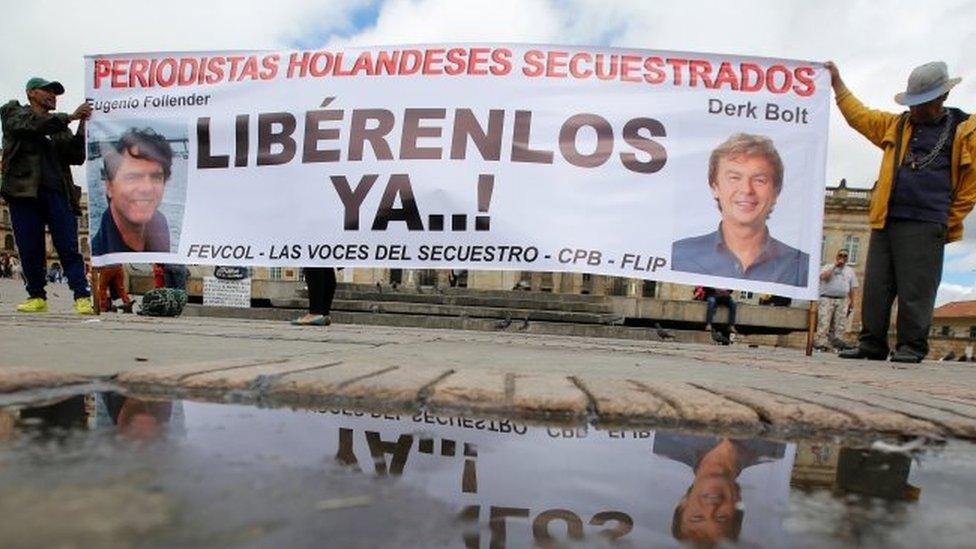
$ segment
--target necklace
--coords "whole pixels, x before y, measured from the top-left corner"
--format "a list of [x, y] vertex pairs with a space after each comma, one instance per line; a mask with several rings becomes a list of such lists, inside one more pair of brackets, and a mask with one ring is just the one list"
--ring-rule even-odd
[[933, 162], [947, 142], [952, 127], [953, 117], [952, 111], [947, 111], [946, 114], [944, 126], [937, 142], [930, 152], [919, 160], [911, 151], [906, 152], [903, 164], [908, 166], [913, 170], [918, 170], [927, 166]]

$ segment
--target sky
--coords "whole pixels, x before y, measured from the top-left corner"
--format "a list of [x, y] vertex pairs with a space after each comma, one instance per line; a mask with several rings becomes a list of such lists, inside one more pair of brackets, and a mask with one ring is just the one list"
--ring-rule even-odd
[[[69, 112], [83, 100], [83, 54], [153, 51], [288, 49], [470, 41], [605, 46], [749, 55], [836, 62], [848, 87], [867, 105], [891, 111], [901, 110], [892, 97], [903, 89], [911, 68], [934, 59], [947, 62], [951, 75], [964, 77], [950, 96], [948, 104], [976, 113], [976, 24], [976, 0], [930, 0], [924, 3], [880, 0], [801, 0], [714, 2], [690, 0], [268, 0], [170, 0], [166, 2], [35, 0], [5, 10], [4, 45], [0, 50], [0, 98], [23, 98], [24, 82], [34, 74], [61, 81], [68, 89], [58, 108]], [[834, 185], [843, 177], [854, 187], [871, 187], [877, 175], [881, 152], [848, 127], [835, 109], [831, 114], [826, 184]], [[964, 241], [949, 245], [938, 302], [976, 298], [976, 217], [972, 217]]]

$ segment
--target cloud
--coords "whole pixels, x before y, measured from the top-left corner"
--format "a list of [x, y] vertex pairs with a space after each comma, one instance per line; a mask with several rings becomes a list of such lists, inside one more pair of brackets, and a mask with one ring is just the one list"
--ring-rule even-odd
[[0, 66], [4, 67], [0, 80], [0, 97], [24, 99], [23, 85], [30, 76], [39, 75], [62, 81], [68, 89], [59, 108], [72, 108], [83, 100], [83, 55], [88, 54], [143, 51], [175, 51], [233, 49], [269, 49], [288, 48], [300, 37], [315, 32], [351, 32], [352, 18], [362, 7], [371, 4], [366, 0], [333, 0], [326, 2], [311, 0], [242, 1], [224, 0], [207, 1], [181, 0], [144, 4], [121, 0], [90, 2], [36, 0], [18, 4], [17, 8], [8, 10], [4, 18], [4, 46], [0, 51]]
[[970, 285], [964, 285], [948, 283], [943, 282], [939, 287], [936, 300], [936, 306], [940, 306], [946, 303], [957, 301], [966, 301], [976, 299], [976, 284]]

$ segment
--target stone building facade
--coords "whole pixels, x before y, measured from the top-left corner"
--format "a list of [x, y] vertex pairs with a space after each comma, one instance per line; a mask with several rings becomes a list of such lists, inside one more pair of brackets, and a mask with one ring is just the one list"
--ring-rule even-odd
[[[842, 179], [837, 186], [826, 188], [823, 237], [820, 264], [833, 262], [838, 250], [847, 249], [849, 253], [849, 265], [854, 269], [859, 284], [863, 287], [870, 231], [868, 223], [868, 210], [873, 189], [848, 188], [846, 180]], [[854, 309], [849, 319], [848, 326], [849, 332], [857, 333], [860, 329], [860, 315], [862, 295], [860, 289], [855, 292]]]

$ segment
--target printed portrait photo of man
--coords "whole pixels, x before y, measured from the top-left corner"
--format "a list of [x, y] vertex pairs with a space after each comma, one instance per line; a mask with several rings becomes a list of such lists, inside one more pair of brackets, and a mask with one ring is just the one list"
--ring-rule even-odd
[[92, 255], [96, 256], [110, 253], [127, 252], [170, 252], [170, 234], [167, 219], [158, 209], [163, 197], [166, 185], [171, 175], [173, 160], [173, 151], [167, 139], [150, 129], [132, 129], [125, 132], [116, 143], [104, 146], [103, 152], [104, 160], [103, 180], [108, 205], [101, 219], [98, 230], [92, 240]]
[[794, 286], [807, 286], [809, 255], [774, 238], [770, 234], [767, 223], [783, 187], [784, 165], [772, 141], [765, 136], [740, 133], [732, 136], [711, 152], [708, 169], [708, 184], [721, 216], [718, 229], [708, 234], [677, 240], [672, 247], [671, 268], [675, 271], [698, 273], [716, 276], [786, 284]]

